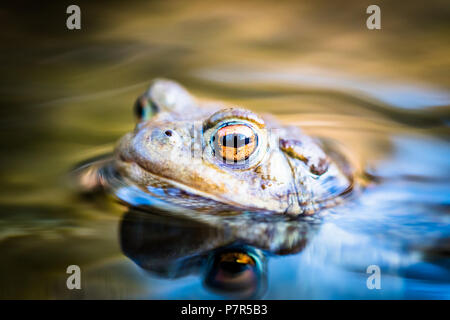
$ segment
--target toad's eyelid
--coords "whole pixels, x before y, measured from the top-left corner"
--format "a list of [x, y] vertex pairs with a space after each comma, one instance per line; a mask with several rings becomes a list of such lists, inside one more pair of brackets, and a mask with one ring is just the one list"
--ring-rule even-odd
[[226, 109], [220, 110], [207, 119], [204, 124], [204, 131], [214, 127], [218, 124], [222, 122], [226, 123], [228, 121], [245, 121], [251, 123], [255, 125], [261, 129], [265, 128], [265, 124], [264, 120], [257, 115], [250, 111], [245, 109], [235, 108]]

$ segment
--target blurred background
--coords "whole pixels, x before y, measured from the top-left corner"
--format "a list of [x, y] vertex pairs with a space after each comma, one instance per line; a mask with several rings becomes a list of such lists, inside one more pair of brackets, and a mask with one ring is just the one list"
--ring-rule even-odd
[[[0, 298], [121, 298], [194, 299], [223, 298], [222, 294], [210, 291], [204, 281], [205, 273], [197, 270], [174, 280], [142, 269], [124, 254], [123, 240], [124, 208], [111, 200], [94, 203], [79, 198], [69, 186], [68, 172], [79, 162], [110, 151], [119, 137], [134, 128], [132, 105], [154, 77], [165, 77], [179, 81], [196, 96], [275, 114], [282, 122], [301, 126], [308, 133], [343, 145], [357, 165], [382, 181], [369, 189], [354, 202], [332, 212], [301, 251], [294, 254], [264, 258], [263, 276], [268, 285], [258, 297], [274, 299], [335, 299], [344, 298], [395, 299], [450, 298], [450, 163], [449, 125], [450, 79], [450, 5], [448, 1], [318, 1], [143, 1], [11, 2], [0, 7], [0, 106], [1, 136], [0, 199]], [[80, 265], [82, 272], [82, 290], [66, 290], [66, 267], [72, 264]], [[382, 269], [382, 290], [368, 290], [366, 268], [374, 263]], [[81, 7], [81, 30], [68, 30], [66, 9], [71, 3]], [[366, 8], [375, 3], [381, 8], [381, 30], [368, 30]]]

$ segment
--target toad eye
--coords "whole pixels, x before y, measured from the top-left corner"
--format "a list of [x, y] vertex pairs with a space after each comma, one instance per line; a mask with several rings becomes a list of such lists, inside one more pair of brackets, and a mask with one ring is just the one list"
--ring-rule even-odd
[[211, 139], [214, 154], [222, 158], [226, 163], [238, 163], [249, 159], [250, 156], [256, 151], [258, 144], [258, 136], [252, 128], [246, 124], [233, 122], [228, 122], [219, 127]]
[[207, 265], [204, 282], [206, 286], [223, 294], [230, 294], [236, 297], [249, 299], [256, 297], [265, 291], [266, 278], [265, 261], [263, 256], [244, 248], [227, 248], [223, 251], [216, 251], [211, 255]]
[[254, 167], [263, 161], [269, 149], [268, 134], [263, 119], [249, 110], [238, 108], [228, 108], [217, 111], [203, 122], [203, 141], [205, 144], [205, 157], [211, 162], [224, 168], [235, 170], [247, 170]]
[[158, 112], [158, 108], [153, 102], [153, 101], [144, 94], [137, 99], [134, 105], [134, 112], [136, 116], [138, 121], [145, 121], [149, 120], [152, 116]]

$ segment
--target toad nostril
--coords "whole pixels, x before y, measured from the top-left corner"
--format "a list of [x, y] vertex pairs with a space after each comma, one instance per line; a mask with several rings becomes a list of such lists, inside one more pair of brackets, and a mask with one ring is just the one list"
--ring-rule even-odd
[[165, 135], [171, 137], [172, 135], [172, 130], [166, 130], [165, 133]]

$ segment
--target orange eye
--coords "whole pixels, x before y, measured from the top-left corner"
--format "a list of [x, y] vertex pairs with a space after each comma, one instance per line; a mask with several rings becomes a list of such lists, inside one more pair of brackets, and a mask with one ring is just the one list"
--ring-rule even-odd
[[247, 254], [238, 252], [233, 252], [229, 253], [226, 253], [220, 256], [220, 261], [221, 263], [225, 262], [236, 263], [246, 265], [250, 265], [254, 266], [255, 264], [254, 260]]
[[227, 123], [218, 129], [212, 139], [215, 154], [221, 157], [224, 161], [236, 163], [248, 159], [253, 152], [255, 151], [258, 144], [258, 138], [252, 128], [244, 124], [236, 123]]

